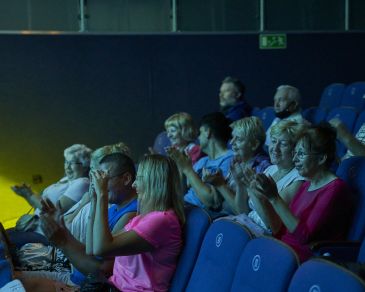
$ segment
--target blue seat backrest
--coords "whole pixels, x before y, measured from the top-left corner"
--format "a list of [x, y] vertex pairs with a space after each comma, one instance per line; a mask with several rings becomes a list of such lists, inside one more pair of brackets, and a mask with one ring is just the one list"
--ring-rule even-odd
[[199, 207], [186, 207], [185, 210], [186, 220], [184, 230], [184, 246], [179, 259], [174, 277], [173, 278], [169, 292], [175, 292], [184, 291], [188, 282], [198, 256], [201, 245], [205, 234], [207, 230], [211, 223], [211, 219], [207, 212]]
[[343, 267], [327, 261], [318, 259], [312, 259], [302, 264], [295, 273], [291, 281], [288, 291], [291, 292], [308, 292], [341, 291], [347, 291], [356, 292], [365, 291], [365, 282], [359, 277]]
[[341, 102], [341, 106], [349, 106], [354, 107], [359, 111], [363, 110], [365, 105], [365, 82], [356, 82], [347, 86], [342, 99]]
[[4, 259], [0, 259], [0, 288], [1, 288], [6, 284], [11, 281], [12, 281], [13, 274], [12, 271], [12, 267], [8, 260]]
[[229, 291], [232, 283], [237, 264], [244, 248], [247, 243], [251, 238], [251, 234], [244, 226], [226, 219], [220, 219], [211, 224], [204, 238], [199, 255], [188, 284], [185, 291], [207, 291], [214, 292]]
[[265, 291], [276, 292], [287, 291], [292, 276], [298, 267], [299, 265], [299, 259], [295, 252], [287, 245], [280, 241], [270, 237], [261, 237], [249, 241], [244, 249], [239, 262], [237, 268], [231, 289], [231, 292], [248, 291], [267, 292]]
[[275, 117], [275, 112], [273, 107], [266, 107], [262, 109], [257, 113], [257, 117], [258, 117], [262, 120], [265, 130], [267, 130], [276, 116]]
[[313, 124], [317, 124], [322, 121], [325, 121], [326, 119], [327, 114], [327, 110], [323, 108], [319, 107], [311, 107], [302, 111], [302, 116], [308, 121]]
[[354, 196], [354, 202], [355, 210], [353, 220], [349, 232], [348, 236], [348, 240], [362, 240], [365, 235], [365, 157], [351, 157], [342, 161], [339, 166], [336, 173], [338, 177], [342, 178], [352, 189], [354, 193], [348, 194]]
[[341, 102], [343, 94], [345, 90], [345, 84], [341, 83], [334, 83], [329, 85], [323, 90], [320, 101], [319, 106], [320, 107], [324, 109], [331, 109], [339, 106]]

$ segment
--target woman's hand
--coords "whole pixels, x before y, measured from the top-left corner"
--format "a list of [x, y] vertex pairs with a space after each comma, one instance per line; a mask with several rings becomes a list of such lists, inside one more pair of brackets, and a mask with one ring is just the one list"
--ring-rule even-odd
[[255, 178], [252, 182], [250, 186], [254, 193], [256, 195], [259, 197], [263, 197], [267, 199], [271, 202], [278, 198], [279, 196], [276, 184], [272, 177], [271, 176], [267, 177], [267, 176], [261, 173], [260, 174], [256, 174]]
[[20, 185], [15, 185], [10, 188], [18, 195], [26, 199], [31, 197], [33, 194], [33, 192], [30, 186], [24, 183]]
[[189, 169], [192, 167], [192, 163], [188, 155], [181, 151], [177, 148], [173, 146], [169, 147], [166, 147], [165, 149], [167, 154], [174, 160], [178, 167], [182, 172], [187, 169]]
[[61, 246], [67, 242], [67, 238], [68, 232], [65, 226], [63, 219], [61, 219], [60, 223], [57, 223], [55, 219], [47, 214], [44, 214], [40, 216], [41, 220], [41, 227], [46, 237], [53, 243], [57, 246]]
[[250, 186], [251, 182], [254, 180], [255, 174], [254, 170], [249, 165], [236, 161], [235, 160], [232, 164], [230, 169], [233, 177], [237, 185], [243, 184], [246, 188]]
[[56, 206], [47, 198], [45, 199], [41, 199], [41, 206], [42, 204], [41, 211], [42, 215], [47, 215], [47, 216], [52, 218], [58, 223], [60, 223], [62, 220], [62, 214], [60, 206], [60, 202], [58, 200]]
[[214, 172], [208, 170], [204, 168], [202, 170], [202, 181], [210, 184], [217, 187], [220, 186], [224, 185], [226, 183], [222, 173], [220, 169], [218, 169]]

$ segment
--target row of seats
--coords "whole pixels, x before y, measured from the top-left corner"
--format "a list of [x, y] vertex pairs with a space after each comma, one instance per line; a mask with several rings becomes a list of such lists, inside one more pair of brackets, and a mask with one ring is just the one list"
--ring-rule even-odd
[[[205, 211], [199, 208], [192, 207], [186, 210], [187, 217], [184, 246], [172, 284], [172, 291], [267, 291], [268, 287], [276, 291], [286, 291], [289, 286], [289, 291], [308, 291], [311, 285], [323, 285], [323, 291], [365, 291], [364, 283], [358, 277], [338, 266], [318, 259], [309, 261], [299, 267], [297, 256], [291, 249], [283, 243], [272, 238], [266, 237], [252, 239], [250, 232], [241, 225], [225, 219], [218, 220], [211, 224], [211, 219]], [[336, 174], [346, 181], [353, 189], [352, 194], [354, 198], [356, 208], [354, 214], [353, 223], [349, 231], [348, 240], [361, 242], [365, 235], [365, 174], [365, 157], [352, 157], [341, 162]], [[335, 282], [326, 283], [322, 281], [328, 280], [327, 273], [338, 273], [337, 279], [341, 279], [341, 283], [336, 284]], [[359, 289], [350, 288], [352, 282], [357, 283]], [[320, 248], [324, 253], [328, 250], [326, 244]], [[331, 242], [332, 253], [336, 246]], [[346, 259], [351, 258], [355, 260], [356, 258], [347, 255]], [[318, 278], [318, 273], [323, 270], [322, 275]], [[307, 287], [307, 290], [302, 290], [298, 287]], [[365, 253], [365, 239], [364, 241], [364, 255]], [[342, 288], [337, 290], [333, 287]], [[346, 249], [350, 252], [354, 251]]]
[[[174, 277], [170, 291], [266, 291], [365, 291], [365, 282], [356, 275], [336, 264], [320, 259], [312, 259], [299, 266], [298, 257], [292, 249], [281, 241], [268, 237], [252, 238], [251, 233], [243, 226], [228, 219], [219, 219], [211, 224], [209, 216], [201, 209], [193, 208], [187, 211], [186, 239], [185, 246]], [[196, 246], [201, 246], [197, 253]]]

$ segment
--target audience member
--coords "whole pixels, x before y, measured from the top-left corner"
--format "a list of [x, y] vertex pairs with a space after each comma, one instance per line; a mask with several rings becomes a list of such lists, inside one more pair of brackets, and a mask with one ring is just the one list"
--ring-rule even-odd
[[209, 114], [203, 117], [201, 122], [199, 140], [201, 149], [207, 156], [202, 158], [193, 166], [187, 156], [173, 148], [169, 148], [167, 152], [174, 159], [178, 166], [180, 171], [186, 176], [190, 188], [184, 197], [185, 202], [215, 211], [220, 211], [222, 206], [222, 201], [212, 185], [206, 184], [202, 181], [203, 172], [216, 172], [219, 168], [222, 172], [223, 176], [227, 175], [229, 170], [229, 166], [233, 157], [232, 151], [227, 149], [227, 143], [230, 137], [231, 133], [229, 126], [229, 121], [223, 114], [218, 112]]
[[282, 85], [278, 87], [274, 96], [274, 108], [276, 117], [273, 121], [271, 125], [268, 129], [266, 133], [266, 140], [265, 145], [269, 147], [270, 141], [270, 128], [281, 120], [288, 120], [295, 121], [299, 123], [310, 124], [302, 117], [301, 112], [300, 104], [301, 98], [299, 90], [297, 88], [290, 85]]
[[338, 140], [340, 140], [345, 146], [348, 149], [346, 153], [342, 158], [342, 160], [346, 159], [352, 156], [365, 156], [365, 123], [362, 125], [354, 137], [352, 134], [341, 121], [341, 120], [337, 118], [332, 118], [329, 122], [336, 130]]
[[220, 103], [220, 108], [222, 112], [228, 119], [232, 122], [251, 115], [252, 108], [247, 102], [245, 98], [245, 87], [243, 83], [239, 79], [231, 77], [226, 77], [222, 82], [220, 89], [219, 95]]
[[[265, 141], [265, 131], [261, 120], [256, 117], [247, 117], [233, 122], [230, 126], [233, 130], [231, 143], [234, 157], [231, 165], [231, 169], [227, 177], [225, 178], [220, 170], [215, 173], [206, 173], [202, 178], [204, 182], [214, 185], [224, 199], [223, 208], [228, 214], [238, 214], [242, 212], [237, 210], [236, 197], [237, 199], [236, 192], [240, 192], [242, 185], [236, 175], [235, 169], [246, 166], [246, 165], [251, 168], [257, 173], [261, 173], [271, 164], [268, 157], [262, 149], [262, 147]], [[237, 179], [238, 185], [236, 182]]]
[[[49, 281], [43, 281], [39, 278], [45, 278], [59, 281], [70, 286], [74, 286], [81, 285], [85, 280], [85, 275], [91, 276], [94, 281], [100, 280], [111, 275], [113, 263], [114, 262], [112, 257], [108, 259], [98, 258], [86, 254], [85, 245], [73, 237], [63, 224], [58, 223], [54, 216], [56, 209], [50, 201], [43, 201], [43, 208], [42, 210], [45, 214], [41, 216], [42, 220], [42, 227], [44, 232], [52, 243], [62, 250], [73, 265], [73, 272], [53, 272], [47, 271], [25, 272], [18, 274], [19, 278], [29, 285], [35, 282], [41, 287], [49, 284]], [[131, 218], [135, 217], [137, 210], [137, 199], [136, 193], [132, 185], [135, 179], [135, 172], [134, 163], [131, 158], [121, 153], [113, 153], [105, 156], [101, 159], [99, 170], [105, 174], [107, 182], [104, 190], [108, 197], [107, 202], [112, 205], [108, 208], [107, 215], [107, 224], [113, 235], [121, 231]], [[51, 287], [55, 285], [59, 286], [59, 283], [52, 283]], [[93, 238], [87, 238], [91, 241]], [[90, 245], [93, 243], [86, 243]]]
[[177, 148], [179, 151], [183, 152], [188, 155], [194, 165], [202, 156], [204, 156], [200, 149], [200, 146], [195, 143], [197, 136], [197, 130], [193, 122], [193, 119], [190, 114], [182, 112], [181, 113], [177, 113], [171, 116], [166, 120], [164, 125], [166, 130], [167, 134], [172, 146]]
[[81, 144], [75, 144], [64, 150], [65, 163], [64, 164], [65, 172], [66, 176], [56, 183], [48, 187], [42, 192], [41, 196], [35, 194], [29, 186], [25, 184], [12, 186], [12, 189], [16, 194], [24, 198], [30, 205], [36, 209], [36, 214], [38, 214], [41, 207], [41, 198], [50, 200], [53, 204], [58, 205], [62, 212], [64, 212], [71, 208], [75, 203], [79, 201], [84, 193], [88, 190], [89, 185], [88, 172], [89, 174], [91, 149]]
[[[313, 241], [345, 239], [352, 213], [351, 203], [349, 195], [349, 191], [344, 181], [338, 178], [330, 171], [330, 167], [335, 158], [336, 152], [336, 135], [334, 129], [327, 125], [311, 126], [300, 138], [295, 148], [294, 160], [295, 166], [299, 173], [308, 180], [302, 184], [289, 206], [285, 202], [278, 192], [275, 182], [272, 177], [257, 174], [250, 187], [254, 190], [253, 195], [257, 197], [267, 198], [277, 215], [277, 219], [282, 225], [282, 229], [274, 234], [280, 239], [291, 246], [298, 254], [302, 262], [307, 259], [312, 255], [308, 244]], [[256, 202], [262, 202], [259, 198]], [[265, 204], [261, 206], [265, 209]]]

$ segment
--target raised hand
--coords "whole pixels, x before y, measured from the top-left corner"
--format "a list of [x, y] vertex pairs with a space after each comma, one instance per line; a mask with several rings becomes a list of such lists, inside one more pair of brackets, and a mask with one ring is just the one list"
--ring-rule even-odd
[[90, 173], [91, 182], [93, 191], [89, 195], [93, 196], [95, 193], [97, 197], [100, 197], [104, 194], [108, 194], [108, 183], [109, 177], [108, 179], [107, 173], [103, 172], [99, 170], [91, 170]]
[[276, 184], [274, 180], [271, 176], [267, 177], [266, 175], [262, 174], [257, 174], [252, 182], [250, 187], [254, 190], [255, 195], [264, 197], [271, 201], [275, 199], [279, 196]]
[[65, 226], [63, 219], [61, 219], [59, 223], [51, 216], [47, 215], [48, 214], [44, 214], [40, 216], [41, 220], [41, 227], [45, 235], [49, 240], [51, 242], [57, 246], [61, 246], [67, 242], [67, 238], [68, 232]]
[[166, 152], [175, 162], [180, 170], [183, 171], [192, 167], [192, 163], [188, 155], [173, 146], [169, 147], [167, 147], [165, 148]]
[[30, 186], [24, 183], [20, 184], [22, 185], [15, 185], [10, 188], [18, 195], [24, 198], [28, 198], [32, 196], [33, 194], [33, 192]]
[[202, 171], [202, 181], [206, 183], [208, 183], [215, 186], [220, 186], [225, 184], [225, 179], [220, 169], [217, 169], [217, 170], [213, 172], [203, 168]]

